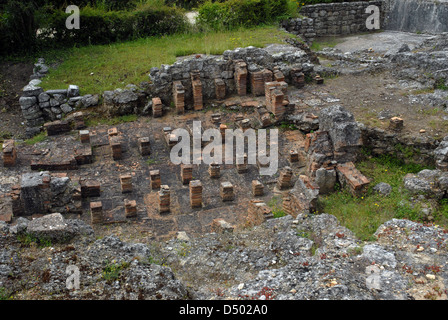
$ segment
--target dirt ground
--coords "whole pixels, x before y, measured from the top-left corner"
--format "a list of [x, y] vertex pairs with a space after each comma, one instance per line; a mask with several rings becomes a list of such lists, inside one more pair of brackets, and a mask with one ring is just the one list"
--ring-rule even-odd
[[24, 132], [23, 120], [19, 103], [19, 99], [22, 89], [30, 80], [30, 75], [32, 74], [33, 66], [31, 63], [22, 63], [2, 62], [0, 65], [0, 139], [12, 137], [21, 138]]

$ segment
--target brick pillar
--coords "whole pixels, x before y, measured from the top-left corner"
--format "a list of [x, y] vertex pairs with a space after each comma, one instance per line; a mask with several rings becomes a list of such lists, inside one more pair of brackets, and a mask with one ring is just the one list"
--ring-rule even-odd
[[86, 127], [84, 119], [84, 113], [82, 112], [77, 112], [68, 116], [67, 119], [71, 119], [73, 121], [75, 130], [79, 130], [84, 128]]
[[192, 88], [193, 92], [194, 110], [202, 110], [203, 108], [203, 98], [202, 87], [202, 83], [200, 79], [200, 72], [198, 71], [192, 71], [190, 75], [191, 75]]
[[91, 223], [94, 224], [102, 223], [103, 221], [102, 202], [98, 201], [99, 202], [92, 202], [90, 203], [91, 219]]
[[181, 167], [181, 179], [183, 184], [189, 184], [189, 183], [193, 178], [193, 165], [189, 164], [182, 164]]
[[252, 192], [253, 196], [257, 197], [265, 195], [264, 194], [264, 188], [263, 184], [259, 181], [257, 180], [253, 180], [252, 183]]
[[80, 130], [79, 133], [81, 143], [84, 143], [89, 144], [90, 142], [90, 134], [89, 130]]
[[290, 150], [289, 156], [289, 160], [291, 163], [295, 163], [299, 162], [299, 155], [298, 151], [294, 150]]
[[235, 196], [234, 193], [234, 189], [233, 185], [229, 182], [222, 182], [220, 186], [220, 194], [223, 202], [224, 201], [230, 201], [234, 200]]
[[265, 82], [271, 82], [272, 80], [272, 72], [269, 70], [265, 69], [263, 70], [254, 72], [250, 72], [250, 79], [251, 93], [256, 96], [261, 96], [265, 94]]
[[130, 174], [126, 174], [124, 175], [120, 175], [120, 180], [122, 193], [127, 193], [132, 192], [132, 177]]
[[305, 76], [301, 68], [294, 68], [290, 70], [290, 75], [292, 83], [296, 88], [303, 88], [305, 85]]
[[222, 79], [218, 78], [214, 80], [215, 85], [215, 89], [216, 99], [219, 100], [224, 100], [226, 96], [226, 87], [225, 83]]
[[131, 200], [125, 199], [124, 202], [125, 210], [125, 214], [126, 218], [128, 218], [137, 216], [137, 207], [136, 200]]
[[152, 104], [153, 116], [154, 118], [161, 117], [162, 117], [163, 113], [163, 105], [161, 100], [159, 97], [155, 97], [153, 98], [152, 99]]
[[289, 167], [285, 167], [280, 173], [279, 179], [277, 184], [279, 189], [281, 190], [289, 188], [292, 186], [291, 183], [292, 173], [293, 175], [292, 169]]
[[95, 180], [81, 180], [80, 182], [81, 192], [81, 196], [84, 198], [95, 197], [99, 197], [101, 192], [101, 189], [100, 182]]
[[245, 96], [247, 93], [247, 77], [248, 73], [247, 70], [247, 65], [244, 61], [240, 60], [239, 61], [235, 61], [235, 73], [234, 71], [235, 82], [237, 93], [240, 96]]
[[220, 176], [220, 165], [216, 163], [213, 163], [209, 165], [208, 173], [209, 172], [211, 178], [219, 178]]
[[109, 143], [111, 148], [112, 154], [114, 160], [119, 160], [122, 158], [122, 154], [121, 137], [118, 132], [117, 128], [112, 128], [108, 130], [109, 139]]
[[170, 190], [169, 186], [165, 185], [162, 185], [159, 192], [158, 193], [158, 200], [159, 212], [162, 213], [170, 212]]
[[16, 164], [17, 154], [15, 146], [15, 141], [13, 140], [5, 140], [3, 143], [2, 147], [3, 153], [3, 163], [4, 167], [12, 167]]
[[265, 83], [265, 92], [266, 104], [267, 110], [274, 114], [274, 115], [277, 120], [281, 118], [286, 111], [285, 106], [289, 104], [288, 99], [286, 94], [287, 92], [287, 82], [275, 82], [271, 82]]
[[274, 69], [273, 75], [274, 81], [281, 82], [285, 81], [285, 79], [284, 75], [280, 70], [276, 68], [277, 69]]
[[150, 155], [150, 141], [149, 137], [143, 137], [138, 139], [138, 145], [141, 156]]
[[151, 189], [159, 189], [161, 185], [161, 180], [160, 171], [158, 170], [153, 170], [151, 171], [150, 172], [150, 181]]
[[220, 113], [215, 113], [211, 115], [211, 120], [213, 124], [217, 124], [220, 123], [222, 118]]
[[199, 180], [192, 180], [194, 181], [190, 181], [189, 185], [190, 193], [190, 204], [192, 208], [195, 208], [202, 207], [202, 190], [203, 190], [201, 181]]
[[[246, 173], [248, 171], [247, 160], [248, 157], [247, 154], [242, 155], [244, 156], [238, 158], [239, 160], [236, 164], [237, 172], [240, 173]], [[240, 161], [241, 161], [241, 163], [237, 163]]]
[[180, 114], [184, 113], [185, 109], [185, 89], [181, 81], [174, 81], [173, 84], [173, 99], [175, 107], [177, 113]]
[[219, 128], [222, 138], [223, 143], [225, 143], [225, 130], [228, 128], [226, 124], [220, 124]]
[[390, 130], [397, 131], [397, 132], [402, 130], [403, 128], [404, 122], [402, 118], [396, 117], [394, 117], [390, 119], [389, 128]]

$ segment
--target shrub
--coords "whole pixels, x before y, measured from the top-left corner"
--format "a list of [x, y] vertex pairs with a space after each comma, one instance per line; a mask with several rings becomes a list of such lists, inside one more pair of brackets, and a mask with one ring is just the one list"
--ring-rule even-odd
[[197, 21], [201, 27], [216, 30], [226, 28], [231, 29], [242, 26], [247, 27], [251, 27], [256, 25], [275, 22], [295, 14], [297, 10], [297, 5], [290, 0], [230, 0], [223, 2], [214, 2], [209, 0], [200, 7]]

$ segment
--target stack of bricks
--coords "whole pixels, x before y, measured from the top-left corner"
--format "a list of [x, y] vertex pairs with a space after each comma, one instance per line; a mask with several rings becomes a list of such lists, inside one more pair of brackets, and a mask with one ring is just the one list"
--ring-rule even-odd
[[3, 163], [4, 167], [12, 167], [16, 164], [17, 154], [15, 146], [15, 141], [11, 139], [12, 140], [6, 140], [4, 141], [2, 146], [3, 154]]
[[352, 161], [346, 163], [337, 165], [336, 167], [339, 181], [343, 187], [348, 187], [351, 194], [355, 197], [359, 197], [363, 195], [367, 192], [369, 185], [370, 181], [358, 170], [356, 168]]
[[192, 71], [190, 75], [191, 75], [191, 79], [193, 94], [193, 98], [194, 110], [202, 110], [203, 108], [203, 98], [202, 87], [202, 83], [200, 79], [200, 72], [198, 71]]
[[285, 78], [283, 73], [276, 67], [273, 72], [274, 81], [278, 82], [282, 82], [285, 81]]
[[134, 217], [137, 216], [137, 205], [136, 200], [131, 200], [125, 199], [124, 202], [125, 210], [125, 214], [126, 218]]
[[182, 164], [181, 167], [181, 179], [183, 184], [189, 184], [189, 183], [193, 178], [193, 165], [189, 164]]
[[123, 174], [125, 175], [120, 175], [120, 180], [122, 193], [127, 193], [132, 192], [132, 176], [129, 174]]
[[178, 137], [174, 134], [172, 132], [172, 128], [170, 127], [164, 127], [163, 129], [165, 140], [167, 144], [167, 145], [170, 149], [175, 145], [176, 145], [178, 141]]
[[283, 190], [291, 187], [291, 181], [293, 173], [292, 169], [289, 167], [285, 167], [281, 170], [277, 185], [280, 190]]
[[89, 144], [90, 142], [90, 131], [88, 130], [80, 130], [79, 133], [79, 135], [81, 143]]
[[94, 224], [98, 224], [103, 222], [103, 215], [102, 206], [102, 202], [98, 201], [99, 202], [92, 202], [90, 203], [91, 219], [91, 223]]
[[100, 184], [98, 181], [92, 180], [82, 180], [80, 181], [81, 191], [81, 195], [83, 198], [98, 197], [100, 196], [101, 190]]
[[192, 208], [195, 208], [202, 207], [202, 190], [203, 190], [201, 181], [199, 180], [192, 180], [194, 181], [190, 181], [189, 185], [190, 193], [190, 204]]
[[173, 99], [175, 107], [177, 113], [180, 114], [184, 113], [185, 109], [185, 89], [181, 81], [174, 81], [173, 84]]
[[248, 225], [253, 226], [261, 225], [266, 219], [270, 219], [273, 218], [273, 214], [272, 210], [266, 203], [261, 200], [252, 200], [249, 202], [247, 219]]
[[153, 116], [154, 118], [161, 117], [162, 117], [163, 113], [163, 105], [161, 100], [159, 97], [155, 97], [153, 98], [152, 99], [152, 104]]
[[235, 60], [235, 73], [234, 71], [235, 82], [237, 93], [240, 96], [245, 96], [247, 93], [247, 74], [248, 76], [247, 68], [247, 64], [242, 60]]
[[245, 173], [248, 171], [247, 158], [248, 158], [246, 152], [243, 156], [239, 156], [238, 155], [236, 164], [237, 172], [241, 174], [241, 173]]
[[290, 74], [292, 85], [293, 85], [297, 88], [303, 88], [305, 85], [305, 76], [301, 68], [293, 68], [292, 70], [291, 68]]
[[271, 115], [270, 114], [266, 108], [265, 108], [262, 107], [257, 109], [257, 118], [262, 128], [264, 128], [268, 127], [272, 125]]
[[244, 119], [240, 122], [240, 126], [243, 131], [244, 132], [251, 127], [251, 124], [250, 119]]
[[220, 123], [222, 118], [221, 119], [221, 114], [219, 113], [215, 113], [211, 115], [211, 120], [213, 124], [217, 124]]
[[81, 146], [79, 146], [75, 147], [74, 152], [74, 157], [78, 165], [93, 163], [93, 157], [92, 148], [90, 144], [91, 143], [85, 143]]
[[221, 194], [222, 201], [231, 201], [235, 199], [234, 189], [233, 185], [229, 182], [222, 182], [220, 186], [220, 196]]
[[264, 188], [263, 184], [259, 181], [257, 180], [253, 180], [252, 183], [252, 192], [253, 196], [258, 197], [263, 196], [264, 194]]
[[46, 129], [48, 137], [49, 136], [50, 136], [62, 134], [71, 131], [71, 127], [69, 122], [65, 120], [58, 120], [53, 122], [45, 123], [44, 126], [45, 130]]
[[287, 96], [287, 82], [279, 82], [273, 81], [275, 82], [271, 82], [265, 83], [265, 90], [266, 104], [267, 110], [274, 114], [274, 115], [277, 120], [281, 119], [286, 111], [285, 106], [289, 104]]
[[159, 192], [158, 193], [158, 203], [159, 213], [163, 213], [170, 212], [170, 190], [169, 186], [165, 185], [162, 185]]
[[261, 71], [251, 72], [250, 75], [251, 93], [256, 96], [263, 96], [265, 93], [265, 83], [267, 82], [271, 82], [272, 80], [272, 76], [273, 76], [271, 71], [267, 69], [265, 69]]
[[150, 155], [150, 141], [149, 137], [143, 137], [138, 139], [138, 145], [140, 153], [143, 156]]
[[226, 95], [226, 87], [225, 83], [222, 79], [218, 78], [214, 80], [215, 84], [215, 91], [216, 99], [221, 101], [225, 99]]
[[84, 120], [84, 116], [83, 112], [77, 112], [67, 116], [67, 119], [68, 121], [73, 123], [73, 128], [76, 130], [84, 129], [86, 126]]
[[403, 125], [404, 123], [403, 119], [402, 119], [398, 117], [393, 117], [390, 119], [389, 128], [390, 130], [395, 131], [397, 132], [402, 130], [403, 129]]
[[289, 157], [290, 164], [291, 163], [296, 163], [300, 161], [298, 160], [300, 160], [298, 151], [294, 150], [290, 150]]
[[111, 148], [112, 154], [114, 160], [120, 160], [122, 157], [122, 148], [121, 141], [122, 141], [121, 137], [118, 133], [118, 132], [117, 128], [112, 128], [108, 130], [109, 139], [109, 143]]
[[324, 79], [319, 75], [316, 75], [314, 78], [315, 83], [320, 85], [324, 83]]
[[208, 169], [210, 177], [213, 178], [219, 178], [220, 176], [220, 168], [221, 168], [219, 164], [215, 163], [211, 163], [209, 166], [209, 169]]
[[161, 185], [161, 180], [160, 171], [158, 170], [153, 170], [151, 171], [150, 172], [150, 185], [152, 190], [159, 189]]

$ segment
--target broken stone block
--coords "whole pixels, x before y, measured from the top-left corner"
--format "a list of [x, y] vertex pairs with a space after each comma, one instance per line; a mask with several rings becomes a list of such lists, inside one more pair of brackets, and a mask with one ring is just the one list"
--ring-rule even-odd
[[158, 200], [159, 212], [162, 213], [170, 212], [170, 190], [169, 186], [165, 185], [163, 185], [160, 187], [160, 191], [158, 193]]
[[192, 208], [197, 208], [202, 207], [202, 184], [200, 180], [192, 180], [194, 181], [190, 181], [189, 185], [190, 193], [190, 204]]
[[202, 110], [203, 108], [203, 100], [202, 83], [200, 79], [200, 72], [198, 71], [192, 71], [191, 74], [192, 89], [193, 93], [194, 110]]
[[216, 113], [211, 115], [211, 120], [213, 124], [217, 124], [221, 122], [221, 115], [220, 113]]
[[223, 219], [221, 218], [217, 218], [212, 221], [211, 228], [211, 232], [220, 234], [227, 233], [233, 233], [234, 229], [234, 227]]
[[151, 170], [150, 173], [150, 185], [152, 190], [159, 189], [161, 185], [161, 180], [160, 171], [158, 170]]
[[3, 156], [3, 163], [4, 167], [12, 167], [16, 164], [17, 154], [15, 146], [15, 141], [11, 139], [12, 140], [6, 140], [4, 141], [2, 146]]
[[316, 75], [314, 78], [315, 83], [319, 85], [323, 84], [324, 83], [324, 79], [319, 75]]
[[110, 137], [114, 136], [118, 136], [119, 134], [118, 129], [116, 127], [108, 129], [108, 136]]
[[143, 156], [150, 155], [150, 141], [149, 137], [143, 137], [138, 139], [138, 145], [140, 153]]
[[265, 195], [264, 194], [264, 188], [263, 184], [259, 181], [257, 180], [253, 180], [252, 183], [252, 192], [253, 196], [257, 197]]
[[215, 91], [216, 99], [219, 100], [224, 100], [226, 96], [226, 87], [225, 82], [221, 79], [219, 78], [214, 80], [215, 84]]
[[173, 84], [173, 99], [175, 107], [177, 113], [180, 114], [184, 113], [185, 109], [185, 89], [181, 81], [174, 81]]
[[132, 187], [132, 176], [129, 174], [123, 174], [125, 175], [120, 175], [120, 177], [121, 189], [122, 193], [127, 193], [132, 192], [133, 188]]
[[124, 202], [125, 210], [125, 214], [126, 218], [136, 217], [137, 215], [137, 205], [136, 200], [131, 200], [125, 199]]
[[248, 73], [247, 69], [247, 65], [244, 61], [240, 60], [235, 60], [235, 70], [234, 74], [237, 93], [240, 96], [245, 96], [247, 93], [247, 77]]
[[289, 214], [294, 217], [301, 213], [308, 213], [313, 212], [317, 210], [317, 203], [319, 192], [318, 186], [313, 183], [307, 176], [301, 175], [297, 180], [293, 188], [288, 193], [284, 194], [282, 205], [283, 210]]
[[269, 219], [273, 218], [273, 214], [272, 210], [264, 201], [260, 200], [252, 200], [249, 202], [247, 220], [247, 225], [252, 226], [256, 226], [260, 225], [266, 221], [268, 219]]
[[333, 169], [328, 170], [325, 168], [318, 168], [320, 169], [316, 170], [315, 177], [315, 181], [319, 189], [320, 194], [327, 194], [333, 192], [337, 179], [336, 171]]
[[183, 184], [189, 184], [189, 183], [193, 178], [193, 165], [189, 164], [182, 164], [181, 167], [181, 179]]
[[100, 201], [96, 201], [98, 202], [92, 202], [90, 203], [91, 223], [94, 224], [98, 224], [103, 222], [103, 217], [102, 202]]
[[90, 142], [90, 131], [88, 130], [80, 130], [79, 133], [81, 143], [85, 143], [89, 144]]
[[152, 102], [153, 116], [154, 118], [161, 117], [162, 117], [163, 113], [163, 105], [161, 99], [158, 97], [154, 97], [153, 99], [152, 97]]
[[337, 171], [338, 179], [342, 187], [348, 187], [351, 194], [356, 197], [359, 197], [367, 193], [370, 182], [359, 170], [358, 171], [352, 161], [346, 163], [337, 165]]
[[233, 201], [235, 197], [233, 185], [229, 182], [222, 182], [220, 186], [220, 196], [221, 194], [222, 201]]
[[404, 120], [398, 117], [393, 117], [392, 119], [391, 117], [389, 124], [389, 128], [390, 130], [398, 132], [402, 130], [404, 125]]
[[62, 120], [55, 120], [57, 121], [46, 123], [44, 125], [45, 130], [46, 129], [48, 137], [49, 136], [57, 135], [61, 134], [66, 133], [71, 131], [71, 127], [68, 121]]
[[286, 167], [281, 170], [278, 180], [277, 185], [280, 190], [283, 190], [291, 187], [292, 182], [291, 181], [293, 173], [292, 169], [290, 167]]

